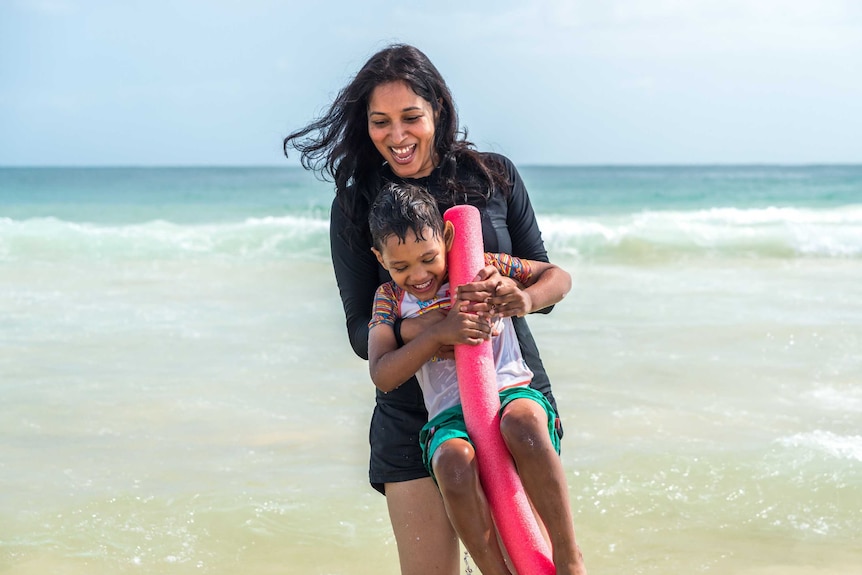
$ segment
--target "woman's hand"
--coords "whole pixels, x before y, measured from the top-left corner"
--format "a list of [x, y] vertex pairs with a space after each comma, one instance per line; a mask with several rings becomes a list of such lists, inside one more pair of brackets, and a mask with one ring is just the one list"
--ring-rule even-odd
[[476, 305], [485, 304], [488, 310], [494, 318], [500, 317], [523, 316], [533, 311], [533, 303], [530, 296], [516, 280], [501, 275], [495, 266], [486, 266], [478, 272], [473, 282], [457, 287], [457, 298], [472, 302]]

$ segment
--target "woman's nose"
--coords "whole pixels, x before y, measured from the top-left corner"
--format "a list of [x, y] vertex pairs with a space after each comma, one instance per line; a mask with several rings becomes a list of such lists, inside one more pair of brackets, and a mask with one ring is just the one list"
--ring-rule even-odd
[[405, 132], [403, 124], [399, 122], [393, 122], [391, 125], [391, 138], [395, 144], [401, 143], [405, 137]]

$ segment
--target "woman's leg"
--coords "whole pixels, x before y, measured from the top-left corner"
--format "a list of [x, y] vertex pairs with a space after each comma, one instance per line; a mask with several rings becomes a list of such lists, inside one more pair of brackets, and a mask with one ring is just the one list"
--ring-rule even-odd
[[448, 519], [439, 490], [433, 480], [429, 477], [414, 480], [385, 484], [385, 493], [391, 522], [397, 545], [402, 575], [457, 575], [460, 567], [459, 546], [458, 538]]
[[479, 480], [475, 451], [469, 442], [461, 438], [453, 438], [441, 443], [434, 453], [432, 463], [445, 507], [452, 524], [480, 571], [485, 575], [511, 575], [506, 563], [500, 546], [488, 503]]
[[544, 524], [551, 539], [554, 563], [558, 574], [582, 575], [586, 573], [581, 554], [576, 542], [567, 484], [562, 463], [549, 436], [548, 416], [543, 406], [531, 399], [519, 398], [512, 401], [505, 407], [501, 419], [501, 433], [515, 461], [523, 486]]

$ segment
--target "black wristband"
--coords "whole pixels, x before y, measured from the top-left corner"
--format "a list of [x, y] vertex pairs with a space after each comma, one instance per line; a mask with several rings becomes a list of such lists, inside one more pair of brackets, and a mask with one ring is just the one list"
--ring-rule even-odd
[[402, 318], [400, 317], [395, 319], [393, 326], [393, 330], [396, 342], [399, 348], [404, 346], [404, 342], [402, 338], [401, 332]]

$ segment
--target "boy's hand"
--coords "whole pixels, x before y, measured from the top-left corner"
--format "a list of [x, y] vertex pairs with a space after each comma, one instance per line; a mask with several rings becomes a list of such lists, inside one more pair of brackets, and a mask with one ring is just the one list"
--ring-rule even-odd
[[485, 312], [478, 312], [474, 310], [474, 304], [464, 300], [456, 300], [449, 311], [445, 319], [434, 325], [437, 332], [437, 336], [441, 345], [441, 350], [447, 346], [453, 346], [458, 344], [477, 345], [491, 337], [491, 323], [490, 316]]
[[[428, 311], [416, 317], [408, 318], [403, 319], [401, 333], [403, 341], [408, 342], [415, 338], [420, 332], [430, 329], [436, 324], [444, 320], [447, 316], [447, 310], [435, 309], [437, 310]], [[444, 359], [454, 359], [454, 345], [441, 345], [435, 356]]]

